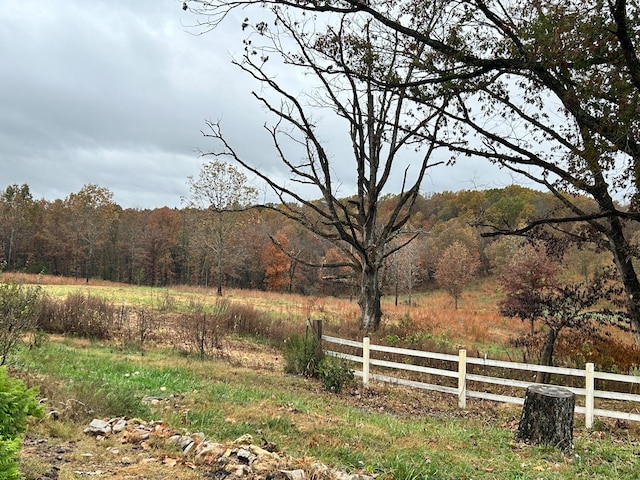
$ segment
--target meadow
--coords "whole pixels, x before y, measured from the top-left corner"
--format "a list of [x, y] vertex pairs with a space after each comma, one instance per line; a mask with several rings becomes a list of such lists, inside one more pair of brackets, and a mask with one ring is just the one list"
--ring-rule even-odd
[[[594, 429], [586, 430], [576, 421], [574, 449], [565, 453], [550, 447], [526, 445], [513, 440], [520, 408], [471, 399], [466, 410], [458, 410], [456, 397], [374, 383], [367, 391], [354, 384], [337, 394], [325, 391], [317, 380], [283, 373], [282, 340], [272, 341], [265, 335], [248, 335], [243, 332], [224, 333], [219, 349], [202, 359], [179, 348], [169, 340], [152, 342], [142, 352], [120, 342], [53, 335], [17, 355], [12, 371], [30, 386], [37, 386], [49, 409], [58, 413], [32, 422], [23, 448], [22, 469], [28, 480], [39, 478], [55, 463], [59, 480], [77, 479], [96, 472], [121, 478], [169, 478], [183, 480], [214, 477], [212, 467], [194, 467], [187, 455], [183, 459], [164, 444], [155, 444], [142, 451], [109, 437], [101, 441], [82, 433], [92, 418], [128, 417], [162, 421], [177, 431], [199, 432], [219, 442], [229, 442], [248, 433], [276, 445], [279, 452], [299, 459], [301, 465], [312, 459], [345, 471], [387, 479], [425, 479], [429, 478], [494, 479], [637, 478], [639, 447], [637, 425], [598, 421]], [[400, 339], [410, 322], [412, 332], [425, 332], [419, 337], [446, 352], [462, 346], [508, 359], [522, 354], [508, 342], [510, 337], [529, 328], [520, 321], [499, 317], [494, 306], [498, 293], [494, 285], [483, 283], [470, 288], [457, 311], [448, 296], [438, 291], [418, 295], [413, 305], [396, 304], [392, 298], [384, 299], [384, 328], [376, 334], [382, 340]], [[357, 305], [348, 299], [306, 297], [261, 292], [226, 290], [224, 301], [261, 312], [254, 320], [271, 322], [270, 330], [283, 338], [294, 332], [303, 332], [306, 318], [322, 318], [328, 334], [356, 338], [360, 333], [357, 327]], [[94, 282], [86, 283], [39, 276], [19, 280], [40, 284], [50, 297], [61, 300], [74, 293], [103, 298], [122, 307], [168, 312], [175, 320], [194, 303], [216, 305], [215, 292], [186, 287], [161, 289]]]

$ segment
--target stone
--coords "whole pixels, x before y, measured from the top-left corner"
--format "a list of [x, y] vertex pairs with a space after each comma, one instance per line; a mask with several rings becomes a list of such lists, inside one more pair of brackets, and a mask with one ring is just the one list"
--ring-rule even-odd
[[225, 452], [225, 447], [217, 443], [205, 442], [198, 444], [195, 450], [195, 458], [194, 460], [196, 464], [201, 463], [205, 463], [210, 464], [214, 461], [223, 456]]
[[60, 412], [56, 410], [52, 410], [46, 415], [50, 418], [54, 420], [58, 420], [61, 416], [61, 414]]
[[298, 469], [296, 470], [280, 470], [281, 473], [289, 480], [304, 480], [306, 479], [306, 475], [304, 471], [305, 470]]
[[180, 448], [184, 450], [186, 448], [191, 444], [194, 443], [190, 436], [181, 436], [177, 442], [177, 444]]
[[233, 441], [233, 445], [236, 446], [245, 445], [249, 445], [253, 444], [253, 439], [252, 435], [248, 434], [245, 434]]
[[126, 420], [124, 419], [118, 419], [111, 425], [111, 429], [113, 433], [117, 433], [121, 432], [126, 428], [127, 424]]
[[93, 419], [90, 423], [88, 429], [85, 430], [86, 433], [89, 433], [106, 435], [110, 434], [112, 431], [111, 427], [108, 422], [98, 419]]
[[257, 457], [248, 450], [240, 447], [236, 453], [238, 460], [246, 464], [246, 465], [250, 465]]

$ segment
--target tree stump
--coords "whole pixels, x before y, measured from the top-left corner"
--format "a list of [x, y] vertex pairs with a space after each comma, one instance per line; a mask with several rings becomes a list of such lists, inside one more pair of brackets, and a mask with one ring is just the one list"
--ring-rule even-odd
[[572, 448], [574, 410], [575, 406], [575, 396], [569, 389], [548, 385], [531, 385], [527, 389], [521, 417], [515, 438], [535, 445], [546, 444], [565, 450]]

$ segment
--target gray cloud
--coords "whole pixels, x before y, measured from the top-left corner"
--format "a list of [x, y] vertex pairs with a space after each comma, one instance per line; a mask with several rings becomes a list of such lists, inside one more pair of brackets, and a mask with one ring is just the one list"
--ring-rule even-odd
[[[61, 0], [57, 2], [0, 0], [0, 114], [0, 189], [12, 183], [27, 183], [36, 197], [49, 199], [64, 198], [90, 182], [110, 189], [120, 206], [148, 208], [181, 205], [181, 196], [189, 193], [186, 184], [188, 175], [196, 175], [203, 160], [196, 152], [214, 147], [201, 135], [206, 119], [222, 119], [223, 128], [249, 159], [275, 175], [286, 179], [261, 129], [268, 117], [249, 94], [256, 85], [231, 64], [231, 57], [242, 50], [240, 22], [229, 21], [212, 33], [197, 36], [185, 26], [195, 21], [176, 0], [117, 0], [101, 1]], [[472, 171], [468, 168], [443, 171], [425, 183], [426, 190], [474, 188]], [[348, 164], [339, 152], [335, 154], [337, 175], [343, 176], [345, 194], [348, 189]], [[295, 73], [283, 70], [279, 74], [289, 81], [300, 82]], [[476, 169], [486, 175], [486, 164]]]

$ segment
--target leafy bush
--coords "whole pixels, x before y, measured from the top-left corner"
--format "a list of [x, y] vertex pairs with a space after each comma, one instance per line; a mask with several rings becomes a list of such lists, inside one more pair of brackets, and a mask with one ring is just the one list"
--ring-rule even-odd
[[319, 365], [319, 375], [325, 389], [328, 391], [336, 393], [340, 393], [343, 387], [354, 381], [354, 373], [345, 360], [330, 356], [323, 358]]
[[9, 354], [22, 343], [27, 332], [33, 332], [36, 325], [40, 309], [41, 287], [33, 287], [12, 283], [0, 283], [0, 365], [4, 365]]
[[305, 336], [299, 335], [293, 335], [286, 340], [284, 344], [283, 355], [285, 363], [285, 372], [292, 374], [300, 374], [309, 377], [317, 377], [319, 373], [319, 366], [323, 358], [323, 354], [319, 340], [308, 332]]
[[41, 416], [43, 412], [42, 406], [38, 404], [35, 398], [36, 393], [35, 389], [27, 389], [22, 381], [8, 376], [5, 368], [0, 368], [0, 416], [0, 478], [7, 480], [15, 480], [22, 478], [18, 468], [17, 456], [21, 443], [21, 436], [26, 429], [28, 416]]

